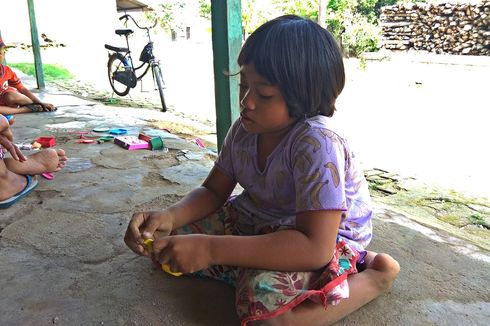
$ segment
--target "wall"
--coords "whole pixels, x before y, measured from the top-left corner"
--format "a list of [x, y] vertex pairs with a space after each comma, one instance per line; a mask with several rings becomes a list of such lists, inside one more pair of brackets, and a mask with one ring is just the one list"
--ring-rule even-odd
[[490, 1], [486, 0], [474, 4], [466, 3], [449, 3], [429, 4], [419, 3], [415, 4], [409, 3], [383, 7], [380, 22], [382, 29], [382, 48], [393, 50], [422, 50], [431, 52], [467, 55], [490, 55]]

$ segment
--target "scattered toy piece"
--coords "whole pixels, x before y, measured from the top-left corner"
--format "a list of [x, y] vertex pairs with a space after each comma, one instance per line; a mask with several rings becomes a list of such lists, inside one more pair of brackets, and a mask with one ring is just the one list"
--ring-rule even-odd
[[97, 142], [96, 141], [96, 140], [92, 138], [88, 138], [86, 137], [82, 134], [81, 136], [80, 134], [80, 139], [76, 142], [81, 143], [89, 144]]
[[114, 138], [114, 143], [119, 145], [120, 146], [129, 150], [146, 149], [148, 149], [150, 146], [148, 142], [140, 139], [135, 136], [122, 136]]
[[35, 149], [39, 149], [43, 146], [41, 144], [36, 141], [35, 140], [32, 144], [32, 148]]
[[127, 129], [121, 128], [114, 128], [109, 131], [110, 134], [118, 135], [127, 134]]
[[104, 142], [108, 142], [113, 140], [115, 138], [112, 136], [102, 136], [97, 139], [97, 143], [100, 144]]
[[42, 145], [40, 146], [44, 148], [48, 147], [52, 147], [56, 145], [55, 137], [53, 136], [41, 136], [36, 139], [37, 144], [38, 143]]
[[160, 137], [155, 137], [150, 140], [151, 149], [154, 150], [162, 150], [166, 147], [164, 143], [162, 138]]
[[147, 135], [143, 134], [145, 133], [140, 133], [138, 136], [139, 139], [149, 142], [151, 141], [151, 137]]
[[196, 144], [197, 145], [202, 148], [205, 148], [206, 147], [204, 143], [200, 138], [196, 138], [194, 141]]
[[95, 143], [97, 141], [94, 139], [83, 138], [85, 139], [80, 139], [77, 141], [78, 143], [89, 144]]
[[33, 145], [28, 143], [23, 143], [19, 144], [16, 144], [17, 147], [21, 150], [29, 150], [33, 149]]
[[46, 173], [42, 173], [41, 176], [48, 180], [53, 180], [55, 177], [53, 173], [47, 172]]

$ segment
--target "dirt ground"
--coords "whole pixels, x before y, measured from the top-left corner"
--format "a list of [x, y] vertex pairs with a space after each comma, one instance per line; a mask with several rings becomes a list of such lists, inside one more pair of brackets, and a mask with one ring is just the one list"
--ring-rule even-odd
[[[170, 152], [128, 151], [112, 143], [79, 144], [80, 132], [88, 132], [87, 137], [100, 137], [91, 130], [101, 126], [127, 128], [132, 133], [157, 129], [164, 125], [176, 126], [187, 125], [190, 134], [210, 128], [196, 121], [182, 120], [181, 116], [152, 109], [109, 106], [74, 96], [71, 91], [50, 86], [41, 96], [59, 106], [59, 111], [52, 113], [18, 115], [14, 133], [19, 142], [28, 142], [42, 135], [55, 134], [58, 146], [66, 150], [70, 158], [67, 166], [51, 181], [43, 180], [33, 193], [9, 209], [0, 211], [0, 325], [237, 325], [232, 288], [214, 281], [184, 277], [176, 278], [154, 268], [149, 260], [132, 254], [123, 244], [122, 237], [131, 214], [137, 210], [158, 209], [168, 206], [204, 179], [215, 158], [213, 151], [197, 147], [190, 136], [166, 140]], [[336, 325], [488, 325], [490, 318], [490, 259], [489, 248], [483, 240], [488, 239], [488, 229], [480, 223], [468, 223], [469, 227], [458, 227], [435, 217], [431, 207], [428, 211], [415, 209], [423, 196], [416, 197], [413, 190], [423, 191], [410, 180], [385, 171], [368, 169], [375, 201], [374, 240], [368, 249], [391, 254], [402, 265], [399, 277], [390, 291], [341, 321]], [[488, 214], [488, 202], [466, 202], [469, 211], [478, 210], [479, 214]], [[447, 198], [430, 190], [431, 198]], [[449, 210], [443, 206], [439, 211]]]

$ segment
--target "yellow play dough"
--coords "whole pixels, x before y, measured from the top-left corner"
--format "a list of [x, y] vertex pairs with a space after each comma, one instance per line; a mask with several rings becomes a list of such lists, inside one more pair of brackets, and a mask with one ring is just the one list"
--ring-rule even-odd
[[[180, 276], [184, 274], [180, 272], [174, 272], [170, 270], [170, 266], [167, 264], [162, 264], [162, 270], [165, 272], [174, 276]], [[144, 240], [144, 242], [145, 246], [146, 245], [149, 252], [152, 252], [153, 240], [154, 239], [148, 239]]]

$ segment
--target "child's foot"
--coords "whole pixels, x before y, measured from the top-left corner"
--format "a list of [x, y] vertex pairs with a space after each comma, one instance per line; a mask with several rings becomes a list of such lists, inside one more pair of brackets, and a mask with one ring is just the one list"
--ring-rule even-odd
[[46, 149], [31, 155], [27, 156], [27, 161], [19, 162], [9, 158], [5, 159], [4, 160], [8, 170], [15, 173], [23, 175], [36, 175], [48, 172], [58, 172], [65, 166], [67, 161], [67, 157], [65, 151], [61, 149]]
[[44, 171], [47, 172], [57, 172], [64, 168], [65, 164], [66, 165], [68, 158], [66, 155], [65, 151], [62, 149], [56, 149], [56, 153], [58, 157], [58, 163], [56, 169], [53, 171]]
[[368, 251], [365, 260], [365, 268], [362, 272], [350, 275], [348, 278], [349, 288], [349, 298], [343, 300], [337, 305], [332, 305], [325, 309], [321, 304], [308, 300], [305, 301], [296, 307], [274, 318], [257, 322], [252, 322], [252, 325], [313, 325], [330, 325], [338, 321], [388, 290], [392, 285], [400, 269], [398, 262], [390, 256], [386, 254], [372, 252]]
[[368, 253], [365, 258], [366, 269], [372, 269], [378, 272], [376, 282], [378, 283], [379, 289], [383, 292], [390, 289], [398, 274], [400, 270], [400, 267], [397, 261], [389, 255], [382, 253], [377, 253], [368, 251]]
[[27, 179], [25, 176], [17, 174], [7, 171], [7, 173], [3, 173], [0, 176], [0, 201], [6, 200], [14, 196], [24, 189], [27, 184]]

